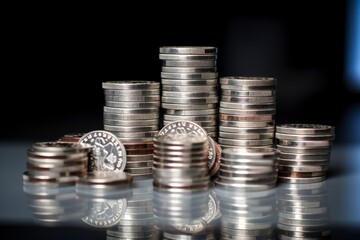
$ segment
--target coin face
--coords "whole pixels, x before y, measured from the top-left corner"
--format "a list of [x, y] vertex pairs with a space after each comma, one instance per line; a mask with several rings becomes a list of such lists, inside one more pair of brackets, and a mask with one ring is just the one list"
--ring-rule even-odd
[[82, 220], [89, 225], [95, 227], [101, 228], [105, 228], [113, 226], [119, 222], [123, 216], [126, 211], [127, 207], [126, 200], [124, 199], [117, 200], [109, 200], [97, 202], [95, 201], [91, 202], [89, 207], [87, 216], [83, 217]]
[[85, 143], [91, 145], [93, 148], [93, 162], [89, 163], [90, 167], [89, 169], [95, 171], [118, 171], [122, 172], [124, 170], [126, 163], [126, 151], [124, 146], [118, 138], [113, 134], [109, 132], [101, 130], [98, 130], [87, 133], [79, 139], [79, 143]]

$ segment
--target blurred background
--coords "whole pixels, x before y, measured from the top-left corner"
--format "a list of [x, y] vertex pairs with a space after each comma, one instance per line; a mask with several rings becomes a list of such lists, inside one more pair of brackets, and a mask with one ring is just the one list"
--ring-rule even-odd
[[[360, 141], [360, 105], [359, 14], [359, 0], [339, 1], [324, 3], [317, 1], [292, 1], [288, 3], [277, 3], [268, 1], [261, 3], [254, 1], [234, 5], [225, 1], [205, 5], [201, 8], [183, 3], [176, 7], [152, 5], [152, 10], [145, 5], [93, 10], [94, 6], [84, 6], [80, 8], [48, 8], [46, 12], [41, 10], [29, 11], [25, 5], [12, 19], [17, 27], [11, 27], [8, 36], [10, 54], [4, 67], [11, 72], [3, 82], [1, 100], [3, 112], [0, 141], [30, 140], [35, 141], [56, 139], [64, 134], [102, 129], [102, 115], [104, 100], [101, 82], [109, 80], [147, 80], [160, 81], [159, 47], [166, 45], [209, 45], [218, 47], [218, 65], [220, 77], [232, 75], [245, 76], [269, 76], [278, 78], [277, 107], [277, 124], [298, 122], [336, 125], [336, 140], [339, 144]], [[27, 18], [19, 18], [23, 10]]]

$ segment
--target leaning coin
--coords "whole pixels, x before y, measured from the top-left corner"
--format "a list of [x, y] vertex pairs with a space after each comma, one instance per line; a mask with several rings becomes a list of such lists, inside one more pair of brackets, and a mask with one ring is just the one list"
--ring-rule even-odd
[[85, 143], [89, 144], [93, 147], [94, 167], [94, 171], [118, 171], [122, 172], [124, 170], [126, 163], [126, 151], [124, 146], [120, 140], [113, 134], [107, 131], [101, 130], [97, 130], [88, 133], [83, 136], [79, 141], [79, 143]]

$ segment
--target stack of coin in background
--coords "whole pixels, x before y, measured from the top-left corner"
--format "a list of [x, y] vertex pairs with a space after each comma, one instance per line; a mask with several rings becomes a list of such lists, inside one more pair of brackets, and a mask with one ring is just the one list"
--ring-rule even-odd
[[222, 148], [229, 147], [273, 147], [274, 141], [276, 102], [276, 79], [272, 78], [250, 77], [222, 77], [220, 81], [221, 94], [219, 114], [219, 137], [218, 141]]
[[220, 197], [221, 225], [220, 231], [221, 239], [273, 239], [275, 225], [276, 223], [276, 212], [277, 208], [276, 201], [276, 189], [269, 189], [271, 190], [257, 191], [243, 191], [217, 190]]
[[208, 192], [210, 185], [210, 178], [208, 174], [207, 160], [208, 150], [208, 138], [204, 136], [192, 135], [181, 135], [171, 134], [159, 136], [155, 138], [154, 162], [153, 171], [154, 177], [153, 181], [154, 189], [154, 212], [157, 224], [160, 229], [164, 229], [167, 226], [186, 224], [204, 215], [208, 209]]
[[172, 134], [187, 135], [194, 135], [207, 136], [209, 144], [208, 163], [209, 174], [211, 178], [212, 177], [216, 176], [220, 167], [221, 157], [221, 149], [220, 145], [216, 142], [207, 134], [206, 130], [199, 125], [194, 122], [185, 120], [176, 121], [166, 124], [159, 132], [159, 136]]
[[278, 180], [282, 182], [295, 183], [310, 183], [319, 182], [325, 180], [330, 158], [332, 143], [335, 137], [335, 128], [331, 126], [314, 124], [284, 124], [276, 127], [277, 148], [280, 152], [279, 163], [279, 169]]
[[125, 214], [117, 224], [110, 228], [106, 230], [107, 239], [155, 239], [154, 236], [156, 235], [154, 225], [153, 202], [153, 192], [152, 179], [147, 179], [143, 180], [133, 180], [132, 187], [132, 196], [127, 199], [127, 206]]
[[74, 187], [79, 178], [86, 176], [88, 160], [91, 152], [90, 146], [73, 143], [45, 142], [39, 142], [32, 145], [28, 152], [27, 170], [23, 175], [23, 189], [28, 199], [28, 207], [34, 216], [35, 220], [43, 224], [55, 224], [67, 222], [73, 220], [78, 220], [84, 214], [86, 207], [83, 201], [78, 200]]
[[151, 176], [152, 170], [153, 137], [157, 135], [159, 128], [160, 87], [160, 83], [151, 81], [114, 81], [112, 82], [103, 82], [103, 87], [105, 96], [104, 117], [104, 129], [112, 133], [117, 136], [119, 140], [123, 143], [127, 152], [127, 164], [124, 171], [129, 173], [134, 176]]
[[222, 189], [244, 190], [251, 191], [258, 191], [267, 190], [275, 187], [277, 179], [277, 165], [278, 151], [273, 148], [227, 148], [222, 151], [222, 157], [219, 174], [215, 182], [215, 187]]
[[160, 58], [162, 61], [161, 84], [162, 82], [162, 107], [164, 110], [164, 125], [170, 122], [180, 120], [187, 120], [196, 122], [206, 130], [210, 137], [217, 138], [217, 115], [218, 101], [217, 90], [218, 82], [217, 77], [218, 75], [216, 66], [217, 52], [217, 47], [177, 46], [166, 46], [160, 48]]
[[278, 221], [277, 225], [278, 239], [331, 239], [330, 218], [330, 211], [327, 196], [326, 181], [321, 182], [306, 184], [282, 184], [277, 187], [278, 197]]
[[28, 156], [27, 169], [23, 175], [23, 181], [24, 185], [31, 183], [52, 183], [74, 185], [78, 179], [87, 175], [87, 168], [89, 159], [91, 155], [92, 149], [89, 145], [73, 143], [49, 142], [39, 142], [32, 145], [32, 147], [27, 151]]

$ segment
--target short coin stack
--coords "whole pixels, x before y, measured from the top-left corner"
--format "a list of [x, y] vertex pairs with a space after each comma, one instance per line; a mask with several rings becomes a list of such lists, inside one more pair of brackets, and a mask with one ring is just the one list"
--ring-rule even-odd
[[78, 179], [87, 175], [87, 169], [89, 158], [91, 155], [92, 149], [89, 145], [73, 143], [49, 142], [39, 142], [32, 145], [32, 146], [27, 153], [28, 154], [27, 171], [24, 172], [23, 176], [24, 186], [28, 183], [56, 184], [63, 185], [74, 185]]
[[222, 77], [220, 81], [221, 94], [219, 114], [219, 137], [218, 141], [222, 148], [229, 147], [273, 147], [274, 139], [276, 104], [276, 78], [248, 77]]
[[155, 138], [154, 163], [153, 169], [154, 177], [153, 181], [154, 189], [154, 211], [157, 222], [159, 226], [186, 224], [195, 219], [202, 217], [206, 212], [208, 208], [208, 190], [210, 186], [210, 178], [208, 174], [207, 160], [208, 150], [208, 140], [206, 136], [188, 135], [180, 135], [173, 134], [160, 136]]
[[276, 127], [277, 148], [280, 152], [279, 163], [279, 169], [278, 180], [282, 182], [295, 183], [313, 183], [325, 180], [330, 158], [332, 143], [335, 137], [335, 128], [331, 126], [315, 124], [284, 124]]
[[219, 144], [213, 140], [209, 135], [208, 137], [207, 131], [199, 125], [194, 122], [185, 120], [180, 120], [182, 121], [177, 121], [171, 122], [167, 124], [159, 131], [159, 135], [179, 134], [180, 135], [194, 135], [207, 136], [209, 145], [208, 162], [209, 175], [212, 177], [217, 174], [220, 167], [221, 157], [221, 152], [222, 150]]
[[125, 213], [117, 224], [110, 228], [106, 230], [107, 239], [111, 240], [118, 239], [154, 239], [155, 231], [154, 225], [153, 202], [153, 194], [152, 179], [147, 179], [145, 180], [133, 180], [132, 192], [132, 196], [127, 199], [127, 207]]
[[276, 189], [269, 189], [271, 190], [257, 191], [235, 191], [237, 192], [226, 190], [218, 192], [220, 196], [221, 226], [221, 239], [274, 239], [273, 236], [276, 220]]
[[277, 165], [278, 151], [273, 148], [227, 148], [222, 151], [222, 158], [218, 178], [215, 182], [215, 186], [220, 189], [246, 190], [249, 191], [258, 191], [267, 190], [275, 187], [277, 178]]
[[196, 122], [206, 130], [211, 137], [217, 137], [217, 109], [218, 103], [217, 88], [218, 82], [217, 77], [218, 75], [216, 66], [217, 52], [217, 47], [185, 46], [166, 46], [160, 48], [160, 58], [162, 61], [161, 83], [162, 81], [162, 107], [164, 110], [164, 125], [172, 121], [183, 120], [187, 120]]
[[103, 82], [103, 87], [105, 96], [104, 117], [104, 129], [112, 133], [117, 136], [119, 140], [123, 143], [127, 152], [127, 164], [124, 171], [136, 176], [151, 176], [152, 170], [153, 137], [157, 135], [159, 128], [160, 87], [160, 83], [152, 81], [115, 81], [111, 82]]
[[330, 239], [331, 235], [330, 222], [330, 211], [327, 197], [326, 182], [322, 182], [306, 184], [282, 184], [277, 188], [278, 194], [278, 221], [277, 225], [278, 239]]

